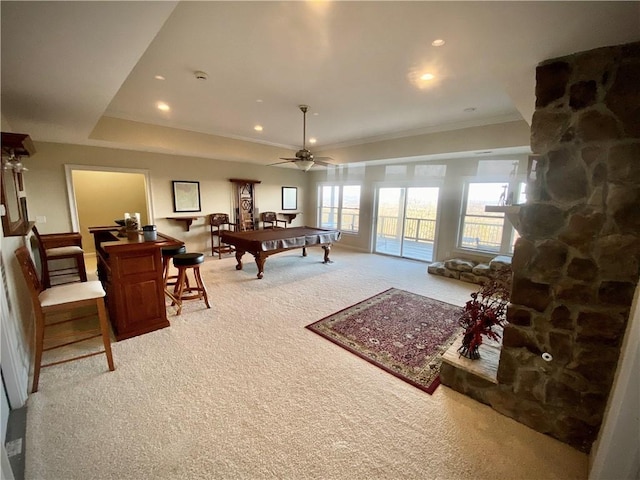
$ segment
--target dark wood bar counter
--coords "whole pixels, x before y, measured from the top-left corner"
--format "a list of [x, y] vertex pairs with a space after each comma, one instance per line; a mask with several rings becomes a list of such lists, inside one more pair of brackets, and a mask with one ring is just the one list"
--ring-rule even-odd
[[146, 333], [169, 326], [166, 314], [161, 248], [183, 244], [184, 242], [157, 232], [157, 240], [145, 241], [142, 233], [133, 239], [117, 237], [120, 227], [116, 226], [92, 227], [88, 230], [94, 237], [96, 251], [98, 275], [106, 291], [106, 303], [111, 323], [117, 340], [121, 340]]

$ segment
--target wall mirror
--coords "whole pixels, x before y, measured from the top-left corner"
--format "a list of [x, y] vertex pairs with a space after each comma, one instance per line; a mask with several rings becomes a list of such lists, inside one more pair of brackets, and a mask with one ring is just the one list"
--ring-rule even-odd
[[297, 210], [297, 187], [282, 187], [282, 210]]
[[2, 152], [0, 194], [0, 200], [4, 208], [2, 219], [3, 236], [25, 236], [30, 228], [27, 213], [26, 197], [24, 193], [23, 174], [24, 167], [21, 160], [21, 156], [28, 156], [36, 152], [28, 135], [2, 132]]

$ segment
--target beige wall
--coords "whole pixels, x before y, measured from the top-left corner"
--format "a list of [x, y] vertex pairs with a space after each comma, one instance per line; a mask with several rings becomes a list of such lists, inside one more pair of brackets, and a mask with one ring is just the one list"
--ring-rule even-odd
[[72, 172], [74, 192], [77, 208], [80, 231], [83, 237], [83, 248], [87, 253], [95, 252], [95, 247], [87, 228], [95, 226], [112, 225], [116, 219], [122, 219], [125, 212], [133, 213], [138, 212], [141, 216], [141, 226], [148, 224], [145, 177], [143, 174], [135, 173], [111, 172], [83, 170], [76, 170]]
[[[37, 224], [41, 233], [49, 233], [72, 230], [72, 224], [65, 177], [65, 165], [88, 165], [112, 168], [140, 169], [149, 171], [152, 208], [152, 217], [148, 221], [156, 224], [159, 231], [184, 241], [190, 251], [210, 251], [209, 229], [204, 216], [214, 212], [232, 212], [233, 200], [231, 178], [247, 178], [261, 181], [256, 190], [257, 207], [262, 211], [271, 210], [281, 212], [281, 186], [294, 186], [298, 188], [299, 199], [305, 198], [308, 186], [308, 175], [296, 169], [252, 165], [190, 157], [96, 147], [35, 142], [37, 154], [24, 161], [29, 169], [25, 178], [30, 219], [46, 216], [46, 224]], [[173, 211], [172, 180], [199, 181], [202, 211], [194, 214], [202, 217], [195, 221], [188, 233], [182, 224], [166, 218], [184, 215]], [[294, 220], [294, 225], [314, 224], [314, 217], [309, 217], [304, 212]], [[114, 193], [118, 191], [118, 186], [112, 186]]]

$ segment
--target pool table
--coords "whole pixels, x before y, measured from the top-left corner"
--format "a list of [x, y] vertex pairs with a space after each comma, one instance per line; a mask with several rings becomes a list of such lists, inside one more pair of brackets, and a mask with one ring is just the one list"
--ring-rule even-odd
[[324, 263], [331, 263], [329, 256], [331, 245], [341, 237], [341, 232], [337, 230], [319, 228], [304, 226], [306, 227], [276, 228], [240, 232], [228, 231], [221, 232], [221, 242], [235, 247], [237, 264], [235, 269], [239, 270], [243, 269], [242, 257], [247, 251], [254, 256], [258, 269], [257, 277], [262, 280], [264, 272], [264, 265], [267, 257], [274, 254], [293, 249], [302, 248], [302, 255], [307, 256], [306, 248], [312, 246], [321, 246], [324, 250]]

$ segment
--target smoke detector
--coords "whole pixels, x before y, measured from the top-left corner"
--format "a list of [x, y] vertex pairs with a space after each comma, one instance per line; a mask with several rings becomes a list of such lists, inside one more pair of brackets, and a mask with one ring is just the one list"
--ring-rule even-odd
[[196, 71], [195, 70], [194, 75], [197, 80], [206, 80], [208, 79], [208, 75], [206, 72], [200, 71]]

